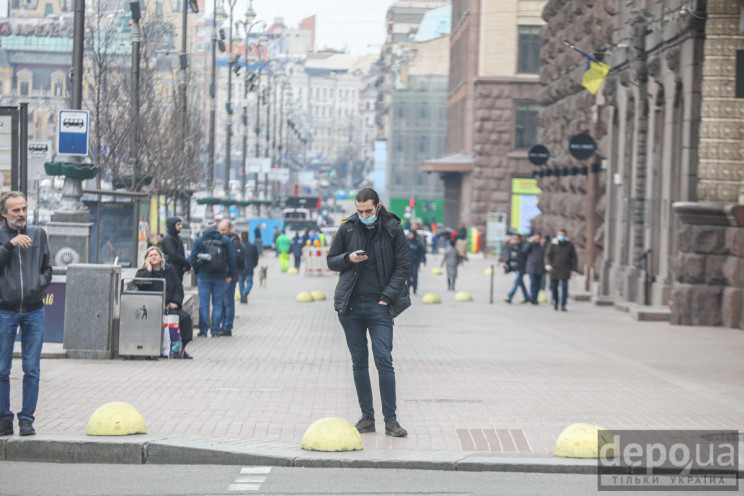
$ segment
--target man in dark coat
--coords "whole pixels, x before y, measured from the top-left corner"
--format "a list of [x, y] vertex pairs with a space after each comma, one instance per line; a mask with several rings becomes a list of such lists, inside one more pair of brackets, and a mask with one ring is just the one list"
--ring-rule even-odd
[[534, 234], [524, 246], [524, 250], [526, 257], [526, 271], [529, 277], [530, 283], [530, 299], [532, 304], [537, 305], [539, 291], [542, 286], [542, 279], [545, 273], [545, 266], [544, 262], [545, 248], [543, 245], [543, 237], [539, 234]]
[[355, 199], [356, 213], [345, 219], [334, 238], [327, 257], [328, 268], [340, 273], [334, 297], [334, 306], [344, 331], [352, 360], [354, 380], [362, 416], [355, 425], [360, 433], [375, 431], [375, 424], [372, 391], [368, 367], [367, 331], [370, 337], [378, 375], [386, 435], [397, 437], [406, 436], [407, 432], [397, 421], [395, 376], [392, 360], [393, 336], [393, 319], [411, 305], [407, 283], [410, 271], [410, 258], [408, 244], [399, 218], [384, 208], [376, 191], [371, 188], [364, 188], [358, 192]]
[[161, 247], [167, 263], [173, 266], [176, 272], [179, 276], [180, 281], [182, 282], [184, 273], [190, 270], [191, 266], [185, 254], [184, 245], [183, 241], [180, 237], [180, 233], [182, 229], [182, 220], [178, 217], [169, 217], [166, 221], [166, 227], [167, 233], [163, 238]]
[[515, 275], [514, 283], [505, 300], [507, 303], [511, 303], [512, 299], [516, 293], [517, 289], [521, 289], [524, 299], [521, 303], [527, 303], [531, 301], [530, 297], [524, 284], [523, 278], [526, 272], [526, 255], [523, 250], [523, 243], [521, 235], [514, 234], [508, 249], [506, 258], [503, 264], [504, 269], [508, 272], [513, 272]]
[[241, 241], [245, 255], [245, 267], [239, 278], [239, 286], [241, 297], [240, 303], [244, 304], [248, 304], [248, 296], [253, 286], [254, 269], [258, 265], [259, 255], [257, 248], [249, 239], [248, 233], [241, 233]]
[[419, 239], [415, 230], [410, 230], [408, 233], [408, 242], [411, 265], [409, 280], [409, 287], [416, 295], [418, 283], [418, 273], [420, 264], [422, 263], [426, 266], [426, 250], [420, 239]]
[[566, 307], [568, 292], [568, 281], [572, 272], [577, 270], [578, 264], [578, 257], [573, 243], [566, 238], [566, 229], [561, 229], [549, 245], [545, 257], [546, 269], [550, 274], [550, 287], [555, 311], [558, 310], [559, 301], [558, 294], [558, 285], [561, 284], [561, 292], [560, 305], [562, 311], [566, 311]]

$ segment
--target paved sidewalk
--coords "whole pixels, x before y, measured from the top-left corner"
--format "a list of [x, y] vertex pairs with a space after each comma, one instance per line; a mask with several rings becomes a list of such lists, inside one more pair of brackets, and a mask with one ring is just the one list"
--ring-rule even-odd
[[[410, 436], [398, 440], [385, 436], [375, 372], [372, 377], [379, 432], [363, 435], [365, 451], [340, 455], [315, 455], [298, 449], [304, 432], [315, 419], [336, 415], [355, 422], [359, 413], [343, 332], [331, 305], [336, 278], [281, 274], [273, 254], [265, 253], [259, 264], [269, 266], [267, 287], [254, 286], [248, 305], [236, 304], [238, 318], [232, 338], [198, 338], [187, 348], [194, 360], [99, 360], [43, 359], [40, 399], [37, 412], [37, 444], [51, 440], [82, 443], [89, 417], [100, 406], [111, 401], [124, 401], [137, 407], [146, 418], [149, 435], [112, 441], [118, 443], [162, 443], [181, 446], [198, 445], [197, 453], [209, 453], [209, 449], [271, 454], [283, 459], [362, 460], [438, 460], [450, 469], [467, 459], [484, 467], [543, 464], [582, 470], [586, 462], [557, 460], [552, 454], [559, 432], [576, 421], [594, 423], [609, 429], [744, 429], [744, 331], [723, 328], [673, 327], [666, 323], [635, 322], [627, 313], [585, 302], [569, 302], [568, 312], [557, 312], [548, 304], [534, 305], [503, 302], [513, 277], [496, 269], [494, 303], [489, 303], [490, 277], [483, 273], [491, 262], [475, 256], [460, 269], [457, 287], [472, 293], [474, 302], [454, 302], [454, 293], [446, 291], [446, 277], [431, 275], [431, 268], [440, 264], [435, 256], [421, 271], [413, 306], [396, 320], [394, 356], [398, 391], [398, 417]], [[20, 360], [13, 360], [11, 408], [19, 409], [21, 399]], [[301, 290], [323, 290], [329, 300], [299, 304], [294, 297]], [[429, 290], [442, 296], [440, 305], [423, 305], [420, 298]], [[8, 446], [26, 442], [15, 436]], [[201, 463], [216, 459], [205, 454]]]

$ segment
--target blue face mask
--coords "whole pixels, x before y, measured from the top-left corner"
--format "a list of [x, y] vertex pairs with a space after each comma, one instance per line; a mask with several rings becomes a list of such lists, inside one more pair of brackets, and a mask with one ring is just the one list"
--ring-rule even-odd
[[559, 242], [563, 242], [566, 241], [566, 237], [562, 235], [558, 235], [557, 238]]
[[368, 226], [373, 225], [377, 219], [377, 214], [375, 214], [367, 218], [359, 217], [362, 223]]

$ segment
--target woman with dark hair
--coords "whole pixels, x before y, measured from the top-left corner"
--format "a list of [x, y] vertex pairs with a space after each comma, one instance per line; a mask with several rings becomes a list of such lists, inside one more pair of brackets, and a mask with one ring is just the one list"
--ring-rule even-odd
[[[191, 317], [182, 307], [184, 292], [180, 277], [173, 265], [165, 263], [162, 251], [156, 245], [146, 249], [143, 266], [138, 270], [135, 277], [142, 278], [165, 279], [165, 310], [179, 315], [179, 328], [183, 345], [183, 353], [182, 358], [191, 359], [192, 357], [185, 352], [185, 346], [193, 339], [193, 325]], [[156, 291], [163, 291], [163, 283], [159, 281], [135, 281], [135, 285], [139, 290]]]
[[334, 238], [327, 257], [328, 268], [340, 274], [334, 297], [334, 305], [345, 333], [346, 340], [352, 359], [354, 381], [362, 416], [355, 425], [360, 433], [375, 432], [375, 422], [372, 391], [368, 367], [367, 332], [371, 340], [375, 364], [377, 368], [386, 435], [397, 437], [406, 436], [407, 432], [397, 421], [395, 375], [392, 362], [393, 334], [393, 319], [412, 304], [407, 286], [411, 265], [407, 240], [398, 217], [387, 211], [381, 203], [377, 192], [369, 187], [358, 191], [355, 199], [356, 213], [346, 218]]

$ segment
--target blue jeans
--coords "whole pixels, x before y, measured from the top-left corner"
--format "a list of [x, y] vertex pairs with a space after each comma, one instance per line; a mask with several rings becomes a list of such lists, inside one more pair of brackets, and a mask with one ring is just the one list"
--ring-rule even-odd
[[237, 284], [238, 284], [238, 280], [232, 279], [230, 283], [226, 283], [225, 295], [222, 306], [223, 310], [220, 322], [220, 328], [231, 331], [233, 327], [235, 314], [235, 301], [234, 297]]
[[247, 296], [250, 292], [252, 288], [253, 284], [253, 274], [241, 274], [239, 278], [239, 282], [240, 294], [243, 296]]
[[368, 360], [369, 352], [367, 342], [367, 331], [369, 331], [374, 359], [378, 372], [380, 393], [384, 418], [385, 422], [396, 420], [396, 396], [395, 375], [392, 361], [393, 335], [393, 323], [388, 306], [382, 305], [375, 301], [356, 302], [346, 313], [339, 315], [339, 320], [344, 330], [347, 344], [352, 359], [353, 375], [360, 409], [365, 417], [374, 418], [373, 398], [368, 366]]
[[0, 418], [12, 421], [14, 413], [10, 410], [10, 386], [9, 377], [11, 369], [14, 344], [19, 324], [21, 329], [23, 383], [22, 394], [22, 408], [17, 418], [33, 422], [38, 399], [40, 372], [40, 362], [43, 339], [44, 321], [44, 308], [25, 313], [19, 313], [10, 311], [0, 310]]
[[550, 279], [550, 288], [552, 295], [552, 300], [554, 304], [559, 302], [558, 293], [558, 285], [560, 281], [561, 287], [561, 292], [560, 305], [562, 309], [566, 307], [568, 291], [568, 280], [566, 279], [561, 280], [555, 279]]
[[530, 285], [530, 298], [533, 302], [537, 302], [539, 292], [542, 286], [544, 275], [542, 274], [535, 274], [529, 273]]
[[210, 296], [212, 303], [212, 310], [211, 331], [214, 336], [219, 330], [219, 325], [222, 318], [223, 304], [227, 284], [225, 278], [212, 278], [205, 276], [200, 276], [197, 281], [198, 294], [199, 298], [199, 333], [206, 335], [208, 329]]
[[515, 271], [515, 277], [513, 285], [507, 296], [510, 299], [512, 299], [516, 292], [518, 288], [521, 288], [523, 296], [526, 301], [530, 299], [525, 285], [523, 279], [524, 273], [519, 271]]

